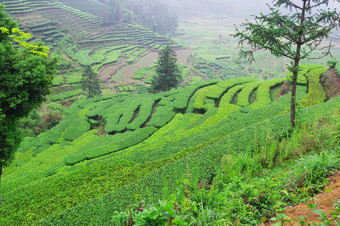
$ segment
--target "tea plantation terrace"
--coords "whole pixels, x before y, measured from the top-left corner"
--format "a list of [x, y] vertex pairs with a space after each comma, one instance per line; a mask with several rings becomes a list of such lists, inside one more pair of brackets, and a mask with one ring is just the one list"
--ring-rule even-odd
[[[286, 136], [290, 130], [289, 115], [290, 93], [279, 97], [280, 86], [286, 79], [278, 79], [259, 82], [252, 78], [238, 78], [225, 81], [212, 80], [158, 94], [147, 95], [123, 94], [84, 99], [74, 103], [65, 112], [66, 118], [56, 126], [34, 138], [25, 138], [18, 151], [13, 164], [5, 168], [3, 178], [3, 206], [0, 210], [0, 225], [27, 224], [35, 224], [41, 221], [45, 224], [103, 224], [108, 222], [115, 211], [122, 210], [135, 201], [136, 195], [141, 195], [145, 203], [154, 203], [165, 195], [172, 194], [176, 181], [186, 178], [189, 171], [192, 183], [197, 184], [203, 177], [212, 180], [224, 154], [236, 155], [250, 161], [253, 149], [249, 140], [257, 139], [261, 143], [261, 134], [272, 136]], [[309, 121], [331, 113], [340, 107], [339, 96], [325, 102], [325, 92], [319, 78], [328, 69], [320, 65], [308, 65], [303, 67], [299, 78], [300, 84], [297, 89], [297, 100], [300, 107], [298, 113], [299, 119]]]

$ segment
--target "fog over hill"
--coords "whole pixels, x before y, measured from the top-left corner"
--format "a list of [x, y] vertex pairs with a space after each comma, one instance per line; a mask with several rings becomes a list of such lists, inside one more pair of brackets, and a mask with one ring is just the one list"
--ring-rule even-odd
[[234, 15], [247, 14], [251, 13], [255, 13], [259, 11], [267, 9], [266, 6], [267, 0], [250, 1], [224, 0], [186, 0], [182, 1], [170, 0], [169, 4], [177, 8], [181, 16], [197, 16], [202, 15], [206, 16], [212, 13], [226, 13]]
[[[210, 17], [216, 15], [223, 15], [244, 18], [248, 18], [253, 15], [257, 15], [261, 12], [265, 13], [270, 11], [267, 4], [272, 5], [274, 1], [270, 0], [259, 0], [255, 1], [251, 0], [184, 0], [180, 1], [176, 0], [95, 0], [57, 0], [69, 6], [70, 6], [95, 15], [103, 18], [107, 24], [132, 23], [137, 23], [159, 33], [164, 34], [173, 32], [177, 26], [177, 16], [183, 19], [193, 17]], [[329, 2], [329, 8], [333, 9], [340, 6], [332, 0]], [[301, 4], [301, 0], [292, 0], [297, 4]]]
[[[184, 0], [180, 1], [174, 0], [169, 0], [168, 3], [172, 6], [176, 8], [181, 16], [207, 16], [213, 13], [222, 14], [226, 13], [233, 16], [247, 17], [253, 14], [256, 14], [260, 12], [267, 12], [268, 10], [267, 4], [272, 5], [272, 0], [255, 0], [257, 1], [249, 0]], [[332, 1], [330, 1], [329, 6], [331, 9], [340, 7], [339, 4]], [[302, 1], [299, 0], [293, 0], [298, 4]]]

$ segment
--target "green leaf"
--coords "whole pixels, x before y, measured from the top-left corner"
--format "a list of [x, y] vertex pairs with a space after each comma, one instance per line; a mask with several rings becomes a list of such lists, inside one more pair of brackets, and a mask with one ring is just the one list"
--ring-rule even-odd
[[317, 207], [317, 205], [313, 205], [311, 202], [310, 204], [308, 204], [310, 210], [311, 210]]
[[312, 211], [312, 212], [317, 214], [324, 218], [328, 217], [327, 216], [322, 210], [316, 209]]
[[304, 226], [306, 222], [307, 218], [302, 216], [301, 215], [298, 219], [298, 221], [299, 221], [301, 226]]
[[9, 32], [9, 30], [8, 29], [4, 27], [0, 27], [0, 31], [2, 31], [2, 33], [8, 34]]

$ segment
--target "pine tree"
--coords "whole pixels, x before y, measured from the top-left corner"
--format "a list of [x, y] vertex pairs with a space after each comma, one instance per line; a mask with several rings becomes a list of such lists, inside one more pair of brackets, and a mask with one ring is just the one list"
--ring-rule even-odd
[[83, 81], [82, 87], [84, 91], [88, 98], [93, 98], [93, 97], [101, 94], [100, 80], [98, 78], [96, 74], [95, 74], [90, 66], [86, 66], [85, 70], [83, 74], [82, 73]]
[[[295, 117], [296, 105], [296, 88], [297, 84], [298, 68], [301, 60], [306, 59], [312, 59], [319, 58], [330, 55], [331, 44], [320, 48], [323, 41], [329, 37], [329, 33], [335, 28], [340, 28], [340, 14], [335, 10], [326, 9], [330, 1], [328, 0], [302, 0], [298, 1], [286, 0], [273, 0], [274, 5], [270, 7], [271, 12], [267, 15], [261, 14], [255, 17], [255, 22], [248, 22], [241, 25], [245, 29], [241, 30], [237, 29], [237, 33], [233, 36], [240, 39], [240, 43], [243, 47], [243, 42], [247, 42], [251, 49], [242, 51], [245, 57], [249, 57], [252, 62], [253, 58], [253, 52], [262, 49], [269, 50], [273, 55], [286, 57], [292, 61], [288, 68], [293, 74], [291, 96], [291, 124], [294, 128], [296, 123]], [[326, 51], [320, 53], [320, 56], [311, 58], [311, 53], [318, 49]], [[279, 11], [280, 7], [288, 8], [291, 12], [285, 13]], [[340, 0], [334, 0], [334, 2], [340, 2]]]
[[177, 61], [176, 54], [172, 47], [168, 46], [167, 46], [159, 53], [159, 57], [157, 63], [156, 70], [157, 74], [153, 80], [152, 83], [151, 88], [153, 92], [166, 91], [167, 91], [175, 87], [180, 83], [181, 79], [180, 71], [177, 65]]

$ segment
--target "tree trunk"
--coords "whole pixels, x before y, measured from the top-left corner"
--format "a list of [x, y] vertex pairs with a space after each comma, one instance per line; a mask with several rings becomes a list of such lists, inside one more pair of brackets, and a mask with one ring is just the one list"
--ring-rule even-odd
[[296, 123], [296, 89], [297, 83], [298, 69], [300, 58], [302, 42], [303, 35], [304, 33], [303, 26], [305, 19], [305, 15], [307, 3], [307, 0], [303, 0], [303, 4], [301, 17], [300, 24], [299, 38], [297, 44], [296, 54], [294, 60], [293, 77], [292, 82], [291, 101], [291, 113], [290, 122], [292, 127], [295, 127]]
[[0, 166], [0, 206], [2, 204], [1, 195], [1, 180], [2, 170], [2, 166]]
[[295, 60], [294, 64], [293, 75], [292, 83], [291, 98], [291, 111], [290, 122], [292, 127], [295, 127], [296, 115], [296, 92], [297, 80], [298, 72], [299, 60]]

